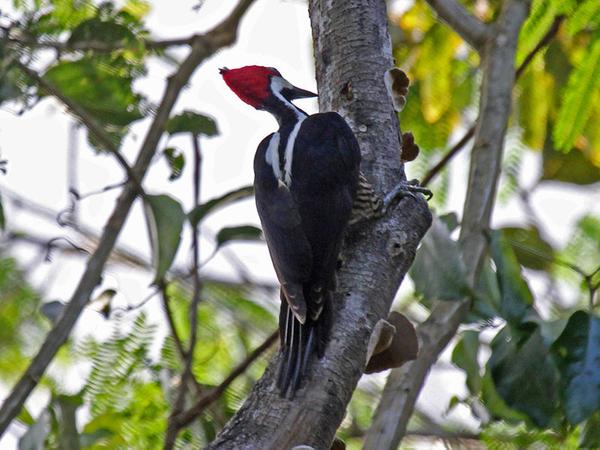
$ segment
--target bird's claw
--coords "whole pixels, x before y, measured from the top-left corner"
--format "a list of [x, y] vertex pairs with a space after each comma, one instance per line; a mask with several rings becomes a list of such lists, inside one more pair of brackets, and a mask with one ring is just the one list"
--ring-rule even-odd
[[402, 181], [395, 187], [384, 197], [382, 207], [382, 214], [386, 214], [388, 210], [396, 200], [407, 197], [417, 198], [419, 194], [424, 195], [427, 201], [432, 198], [433, 194], [430, 190], [424, 187], [420, 186], [418, 180]]

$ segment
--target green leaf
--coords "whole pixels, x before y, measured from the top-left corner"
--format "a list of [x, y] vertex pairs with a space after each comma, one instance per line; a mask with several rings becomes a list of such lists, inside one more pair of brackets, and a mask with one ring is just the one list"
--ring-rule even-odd
[[222, 229], [218, 232], [216, 238], [218, 248], [233, 240], [250, 241], [255, 241], [260, 239], [262, 235], [262, 229], [249, 225], [244, 225], [242, 226], [227, 227]]
[[62, 93], [76, 101], [103, 123], [119, 126], [124, 126], [143, 117], [139, 104], [141, 97], [132, 91], [133, 78], [124, 76], [108, 66], [91, 57], [85, 57], [75, 61], [61, 62], [52, 67], [45, 73], [44, 77], [54, 84]]
[[183, 153], [174, 148], [170, 147], [164, 150], [163, 153], [166, 159], [171, 171], [171, 173], [169, 177], [169, 181], [173, 181], [181, 177], [185, 163], [185, 158]]
[[458, 300], [470, 294], [471, 290], [467, 284], [466, 271], [457, 242], [451, 239], [448, 229], [439, 219], [435, 218], [432, 225], [422, 241], [410, 271], [411, 277], [415, 285], [415, 290], [429, 300]]
[[518, 325], [524, 321], [526, 314], [533, 304], [533, 296], [528, 286], [521, 273], [521, 267], [513, 251], [504, 234], [498, 231], [493, 231], [491, 237], [491, 255], [496, 267], [496, 274], [501, 295], [500, 311], [500, 315], [511, 324]]
[[464, 370], [466, 375], [466, 382], [471, 394], [476, 395], [481, 391], [482, 379], [480, 372], [480, 367], [478, 362], [479, 340], [479, 332], [472, 330], [467, 330], [461, 334], [460, 340], [452, 352], [452, 362], [458, 367]]
[[35, 421], [25, 406], [24, 405], [21, 409], [21, 410], [16, 419], [18, 421], [25, 425], [32, 426], [35, 422]]
[[189, 133], [196, 135], [215, 136], [219, 134], [216, 123], [213, 118], [202, 114], [187, 110], [176, 116], [169, 119], [165, 128], [167, 132], [171, 135], [179, 133]]
[[600, 412], [597, 412], [589, 418], [583, 426], [581, 432], [580, 440], [579, 444], [579, 448], [586, 449], [595, 449], [600, 448]]
[[539, 230], [533, 226], [527, 228], [511, 227], [502, 228], [501, 231], [508, 242], [511, 246], [518, 262], [525, 267], [536, 270], [543, 271], [548, 270], [551, 266], [554, 259], [554, 250], [552, 246], [540, 236]]
[[188, 218], [193, 227], [195, 226], [207, 216], [212, 213], [233, 203], [250, 197], [254, 194], [254, 186], [249, 185], [229, 192], [217, 198], [208, 201], [195, 207], [193, 210], [188, 213]]
[[482, 319], [488, 321], [500, 316], [501, 299], [501, 295], [498, 284], [498, 280], [495, 272], [492, 268], [491, 260], [487, 257], [482, 266], [481, 272], [475, 286], [476, 295], [467, 319], [468, 322], [480, 322]]
[[109, 43], [115, 43], [120, 42], [129, 43], [136, 42], [136, 37], [132, 31], [126, 26], [111, 20], [103, 20], [98, 17], [95, 17], [82, 22], [72, 31], [68, 41], [71, 45], [79, 42], [94, 41]]
[[159, 283], [163, 278], [171, 266], [180, 243], [183, 226], [185, 218], [185, 214], [181, 205], [178, 201], [167, 195], [149, 195], [145, 197], [145, 211], [150, 237], [153, 256], [153, 264], [155, 271], [155, 277], [153, 283]]
[[506, 326], [496, 337], [492, 343], [492, 355], [488, 363], [497, 392], [501, 396], [508, 406], [524, 413], [531, 419], [536, 426], [545, 427], [549, 425], [558, 405], [558, 391], [559, 373], [542, 338], [539, 328], [535, 327], [533, 332], [521, 336], [508, 330]]
[[568, 17], [566, 23], [566, 30], [570, 35], [574, 35], [591, 24], [594, 18], [600, 16], [600, 3], [596, 0], [582, 0], [573, 14]]
[[600, 410], [600, 318], [583, 311], [577, 311], [570, 318], [562, 334], [552, 346], [552, 351], [555, 356], [562, 375], [565, 389], [563, 391], [566, 416], [570, 423], [575, 425], [588, 418], [595, 412]]
[[527, 419], [526, 415], [510, 407], [498, 393], [492, 377], [491, 372], [488, 367], [482, 379], [482, 401], [487, 409], [494, 418], [501, 419], [511, 422], [520, 422]]
[[557, 148], [564, 151], [569, 151], [583, 130], [590, 115], [592, 105], [598, 100], [600, 89], [600, 29], [594, 35], [590, 46], [582, 57], [578, 65], [572, 70], [565, 88], [556, 123], [553, 132], [553, 139]]
[[151, 10], [151, 6], [150, 3], [144, 0], [127, 0], [122, 10], [138, 20], [142, 20]]
[[516, 59], [516, 66], [520, 65], [528, 54], [532, 51], [551, 26], [555, 18], [559, 13], [558, 4], [553, 0], [533, 0], [531, 7], [531, 12], [520, 31]]

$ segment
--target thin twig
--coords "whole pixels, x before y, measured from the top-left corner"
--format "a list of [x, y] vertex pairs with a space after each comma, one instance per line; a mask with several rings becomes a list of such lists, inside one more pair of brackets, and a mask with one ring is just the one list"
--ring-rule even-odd
[[141, 308], [148, 303], [151, 299], [157, 295], [160, 291], [158, 288], [152, 291], [144, 298], [136, 304], [125, 306], [127, 307], [116, 307], [112, 309], [112, 312], [121, 312], [126, 313], [137, 310]]
[[[446, 153], [443, 158], [432, 167], [426, 174], [421, 182], [421, 186], [427, 186], [441, 171], [449, 162], [449, 161], [461, 151], [475, 134], [476, 123], [470, 126], [468, 130], [458, 142], [450, 149]], [[521, 76], [537, 54], [550, 43], [557, 33], [560, 27], [561, 22], [564, 20], [564, 16], [557, 16], [552, 25], [535, 47], [525, 58], [515, 72], [515, 81]]]
[[167, 284], [163, 282], [159, 283], [159, 288], [161, 292], [161, 297], [167, 321], [176, 347], [178, 351], [182, 361], [185, 361], [187, 357], [187, 354], [185, 350], [181, 339], [177, 330], [172, 311], [170, 305], [170, 299], [167, 293]]
[[[121, 194], [105, 227], [97, 248], [91, 257], [74, 293], [61, 317], [48, 334], [43, 344], [25, 372], [5, 400], [0, 411], [0, 436], [2, 436], [12, 421], [18, 414], [26, 400], [39, 381], [59, 349], [66, 340], [90, 297], [92, 291], [100, 283], [102, 272], [133, 204], [139, 192], [136, 186], [129, 184]], [[172, 109], [181, 91], [188, 82], [192, 74], [203, 61], [221, 48], [232, 44], [236, 39], [238, 25], [245, 11], [250, 7], [254, 0], [241, 0], [229, 17], [206, 34], [196, 37], [189, 54], [176, 73], [169, 78], [163, 97], [141, 147], [133, 169], [140, 181], [147, 171]]]
[[454, 156], [459, 153], [470, 140], [474, 135], [476, 126], [474, 123], [465, 134], [444, 156], [439, 162], [427, 172], [420, 184], [422, 186], [427, 186], [433, 178], [435, 178]]
[[427, 0], [427, 2], [445, 22], [469, 44], [476, 50], [481, 50], [487, 36], [491, 31], [487, 25], [474, 16], [455, 0]]
[[274, 331], [270, 336], [266, 338], [264, 342], [251, 353], [217, 386], [200, 397], [195, 402], [189, 409], [181, 413], [177, 418], [177, 423], [179, 427], [184, 427], [194, 420], [205, 408], [217, 399], [238, 376], [245, 372], [250, 365], [271, 346], [275, 343], [278, 337], [278, 331]]
[[123, 40], [114, 42], [98, 41], [90, 40], [70, 43], [61, 41], [45, 40], [40, 41], [34, 38], [14, 37], [8, 37], [6, 41], [19, 45], [35, 49], [53, 49], [60, 53], [93, 51], [94, 52], [105, 53], [120, 50], [134, 50], [140, 48], [140, 44], [147, 49], [152, 50], [164, 50], [171, 47], [180, 46], [190, 46], [199, 35], [195, 34], [187, 37], [159, 40], [141, 40], [137, 42], [133, 42], [129, 40]]
[[[185, 396], [187, 391], [188, 380], [193, 376], [192, 372], [194, 353], [197, 337], [197, 330], [198, 308], [200, 301], [202, 285], [199, 274], [199, 228], [198, 223], [194, 223], [192, 227], [192, 260], [193, 286], [192, 299], [189, 310], [190, 332], [189, 348], [186, 353], [184, 361], [184, 368], [178, 393], [174, 406], [169, 417], [166, 435], [165, 439], [164, 450], [169, 450], [173, 448], [180, 426], [176, 419], [182, 410], [184, 405]], [[195, 134], [191, 135], [194, 152], [193, 197], [193, 207], [196, 208], [200, 203], [201, 166], [202, 160], [202, 156], [199, 144], [199, 136]]]

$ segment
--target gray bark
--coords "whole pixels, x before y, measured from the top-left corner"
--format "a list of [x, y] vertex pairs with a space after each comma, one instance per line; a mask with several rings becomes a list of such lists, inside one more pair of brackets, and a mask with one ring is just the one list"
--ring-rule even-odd
[[[328, 449], [345, 414], [345, 410], [364, 368], [368, 341], [372, 330], [379, 319], [386, 317], [391, 303], [401, 281], [412, 262], [418, 244], [432, 221], [425, 201], [406, 198], [384, 218], [361, 226], [348, 232], [342, 253], [344, 263], [338, 275], [338, 288], [334, 298], [334, 325], [325, 356], [311, 364], [308, 379], [293, 400], [281, 398], [275, 388], [276, 357], [270, 364], [262, 378], [258, 381], [245, 403], [208, 448], [213, 449], [269, 449], [280, 450], [303, 444], [319, 449]], [[320, 107], [322, 111], [334, 110], [342, 114], [353, 129], [359, 141], [363, 155], [362, 170], [380, 194], [388, 191], [405, 177], [400, 158], [400, 139], [398, 122], [383, 81], [385, 71], [392, 66], [391, 46], [387, 29], [387, 14], [384, 0], [309, 0], [309, 9], [313, 32]]]

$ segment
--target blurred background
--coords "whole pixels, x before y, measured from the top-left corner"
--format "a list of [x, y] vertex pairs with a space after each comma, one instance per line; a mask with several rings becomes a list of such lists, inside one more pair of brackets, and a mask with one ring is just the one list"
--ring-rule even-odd
[[[600, 258], [600, 8], [597, 0], [534, 0], [531, 14], [520, 35], [516, 67], [524, 65], [516, 84], [493, 225], [505, 238], [501, 259], [520, 281], [515, 302], [530, 302], [548, 346], [557, 340], [577, 309], [597, 313]], [[42, 90], [36, 92], [10, 65], [10, 41], [0, 39], [0, 395], [3, 399], [26, 368], [74, 290], [119, 193], [123, 171], [61, 103]], [[172, 323], [167, 322], [161, 297], [151, 284], [155, 276], [146, 213], [137, 200], [98, 287], [71, 336], [0, 443], [0, 449], [60, 448], [60, 433], [67, 421], [77, 428], [81, 448], [161, 448], [171, 401], [183, 366], [172, 331], [189, 337], [190, 229], [186, 227], [168, 278]], [[412, 131], [421, 155], [406, 166], [407, 178], [427, 179], [434, 195], [429, 205], [455, 235], [466, 191], [470, 144], [456, 147], [478, 117], [479, 57], [421, 0], [388, 1], [390, 31], [396, 63], [411, 79], [408, 102], [400, 117], [402, 131]], [[316, 91], [311, 33], [306, 2], [299, 0], [258, 0], [244, 16], [236, 44], [217, 53], [198, 68], [179, 99], [173, 112], [205, 124], [197, 134], [202, 156], [200, 193], [203, 203], [251, 185], [254, 151], [261, 139], [277, 127], [272, 117], [239, 101], [222, 81], [217, 68], [256, 64], [276, 67], [292, 84]], [[492, 376], [488, 361], [496, 348], [494, 339], [508, 321], [501, 313], [483, 308], [474, 312], [432, 370], [420, 396], [404, 444], [407, 448], [479, 447], [501, 445], [577, 446], [600, 422], [598, 412], [581, 425], [567, 421], [562, 405], [539, 407], [538, 398], [525, 399], [534, 407], [511, 401], [511, 392], [519, 387]], [[276, 281], [265, 244], [253, 230], [260, 225], [250, 194], [223, 201], [201, 221], [200, 248], [202, 291], [193, 372], [198, 393], [218, 384], [276, 329], [278, 305]], [[21, 54], [28, 64], [96, 114], [106, 120], [126, 159], [133, 162], [169, 76], [188, 53], [186, 46], [153, 51], [137, 48], [106, 54], [60, 51], [47, 44]], [[5, 37], [16, 22], [24, 32], [15, 39], [73, 43], [93, 38], [105, 43], [126, 38], [135, 41], [179, 38], [204, 32], [226, 17], [236, 2], [223, 0], [187, 1], [2, 0], [0, 21]], [[164, 136], [143, 186], [149, 194], [168, 193], [188, 211], [193, 208], [193, 140], [188, 133], [173, 129]], [[177, 447], [197, 447], [210, 441], [242, 403], [276, 345], [261, 354], [178, 438]], [[363, 376], [338, 434], [349, 448], [359, 448], [386, 379], [384, 373]], [[413, 273], [404, 280], [393, 306], [416, 324], [426, 319], [433, 300]], [[468, 0], [463, 3], [484, 22], [495, 19], [502, 1]], [[431, 170], [453, 147], [458, 155], [436, 172]], [[298, 105], [311, 114], [317, 111], [316, 100], [299, 100]], [[109, 86], [113, 95], [102, 92], [98, 85]], [[500, 293], [490, 290], [490, 305]], [[495, 258], [492, 273], [501, 275]], [[535, 367], [524, 373], [536, 377]]]

